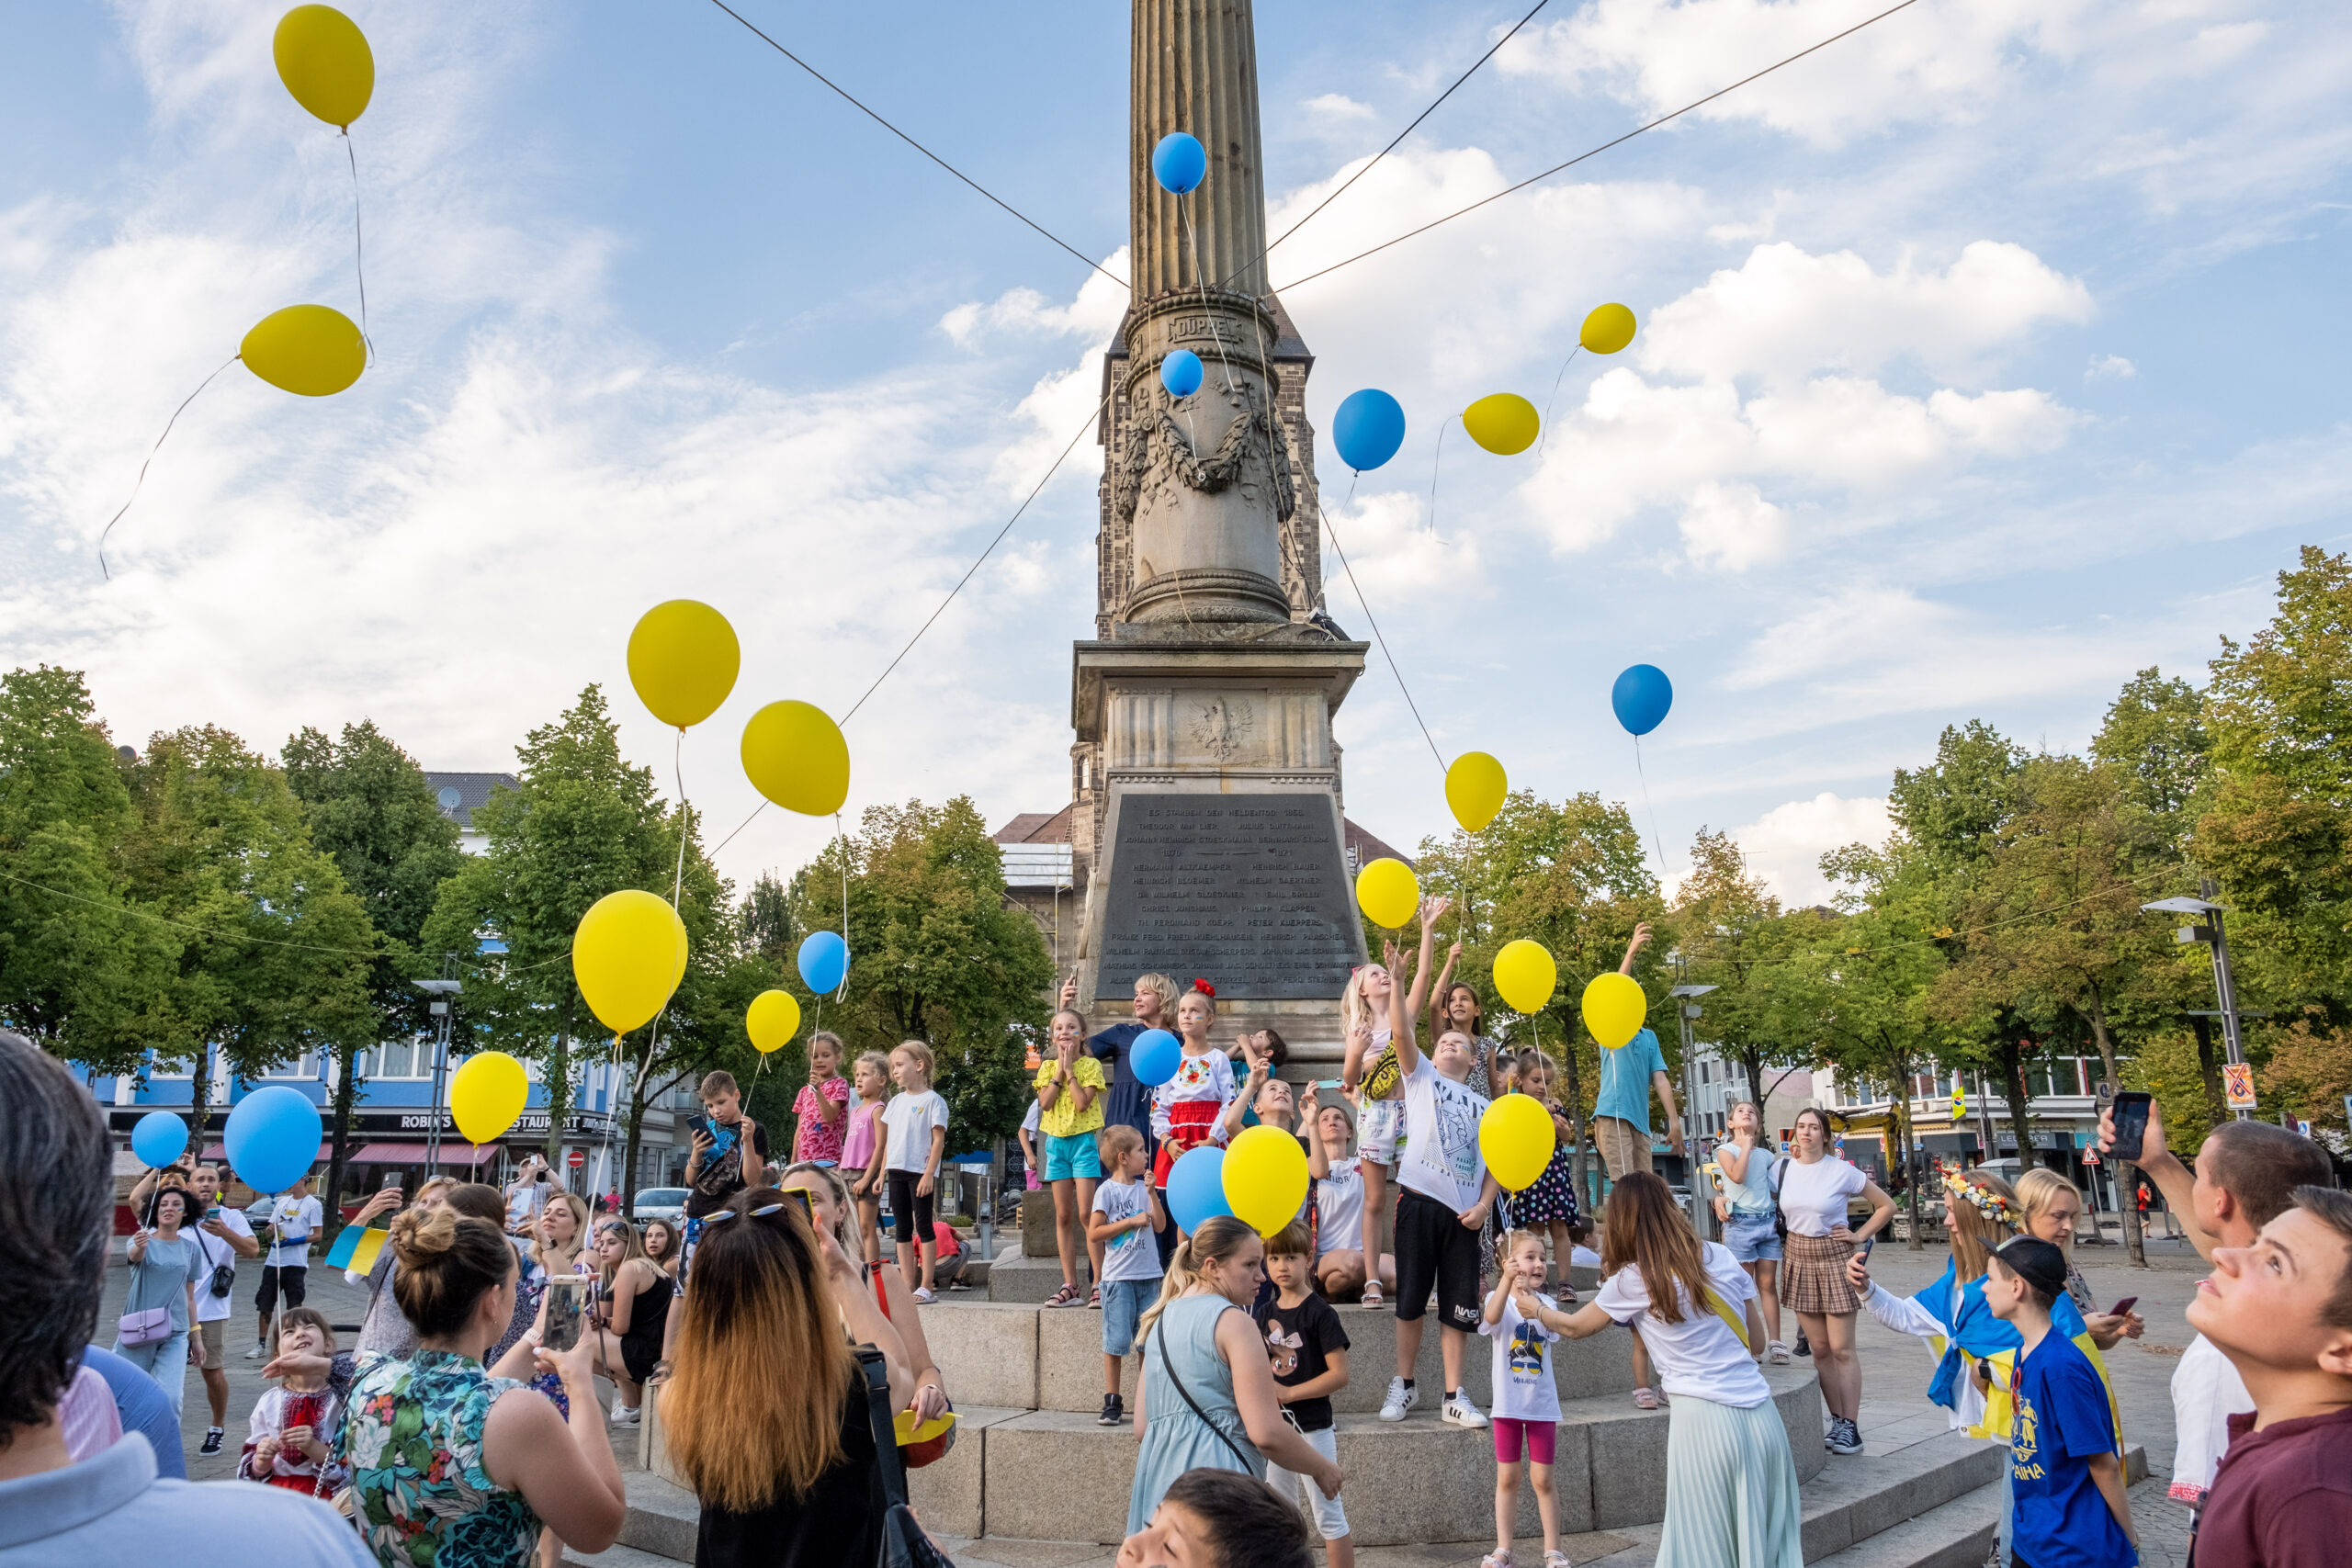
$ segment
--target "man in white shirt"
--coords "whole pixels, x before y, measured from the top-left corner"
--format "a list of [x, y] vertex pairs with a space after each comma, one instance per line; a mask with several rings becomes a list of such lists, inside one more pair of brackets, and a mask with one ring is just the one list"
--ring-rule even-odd
[[532, 1235], [539, 1213], [544, 1210], [548, 1194], [553, 1188], [547, 1164], [542, 1156], [535, 1154], [526, 1157], [517, 1171], [517, 1179], [506, 1189], [507, 1207], [507, 1228], [512, 1235]]
[[277, 1351], [270, 1340], [273, 1321], [283, 1295], [284, 1307], [300, 1307], [306, 1300], [307, 1268], [311, 1240], [323, 1225], [322, 1205], [312, 1193], [312, 1179], [307, 1176], [267, 1204], [267, 1226], [270, 1244], [256, 1300], [258, 1317], [256, 1346], [244, 1359], [267, 1359]]
[[[2155, 1184], [2201, 1258], [2211, 1263], [2216, 1247], [2245, 1248], [2253, 1246], [2264, 1225], [2292, 1206], [2297, 1185], [2333, 1185], [2332, 1163], [2317, 1143], [2286, 1129], [2258, 1121], [2223, 1122], [2208, 1135], [2196, 1156], [2193, 1172], [2167, 1150], [2160, 1107], [2152, 1100], [2141, 1151], [2116, 1151], [2113, 1110], [2100, 1112], [2100, 1151], [2136, 1165]], [[2200, 1334], [2192, 1339], [2172, 1378], [2177, 1447], [2168, 1496], [2191, 1507], [2200, 1506], [2228, 1445], [2228, 1417], [2255, 1411], [2255, 1403], [2234, 1366]]]
[[257, 1257], [261, 1249], [244, 1213], [217, 1201], [221, 1177], [217, 1167], [198, 1163], [190, 1172], [188, 1185], [197, 1222], [192, 1230], [184, 1229], [204, 1254], [209, 1276], [195, 1291], [197, 1322], [191, 1342], [191, 1361], [200, 1369], [209, 1404], [209, 1425], [198, 1452], [205, 1456], [218, 1455], [222, 1447], [229, 1391], [224, 1348], [225, 1324], [232, 1313], [232, 1282], [214, 1292], [215, 1270], [224, 1267], [233, 1270], [237, 1259]]

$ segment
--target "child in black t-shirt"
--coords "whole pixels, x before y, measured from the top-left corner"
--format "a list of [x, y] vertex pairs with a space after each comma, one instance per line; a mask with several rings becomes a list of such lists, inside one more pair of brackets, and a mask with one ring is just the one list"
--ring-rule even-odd
[[[1349, 1338], [1336, 1312], [1312, 1287], [1312, 1236], [1306, 1222], [1301, 1218], [1265, 1241], [1265, 1265], [1275, 1289], [1272, 1300], [1262, 1298], [1252, 1313], [1268, 1348], [1278, 1396], [1294, 1426], [1317, 1451], [1337, 1462], [1331, 1394], [1347, 1385]], [[1354, 1558], [1350, 1529], [1340, 1499], [1327, 1498], [1310, 1478], [1269, 1463], [1265, 1479], [1286, 1497], [1305, 1495], [1325, 1541], [1329, 1568], [1352, 1568]]]

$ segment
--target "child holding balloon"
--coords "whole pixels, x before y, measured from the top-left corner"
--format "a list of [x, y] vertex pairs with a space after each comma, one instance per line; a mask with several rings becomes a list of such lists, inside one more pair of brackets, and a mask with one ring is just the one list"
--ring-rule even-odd
[[1227, 1105], [1237, 1097], [1238, 1089], [1229, 1056], [1208, 1037], [1215, 1020], [1214, 988], [1198, 978], [1176, 1005], [1180, 1054], [1176, 1072], [1154, 1091], [1151, 1114], [1152, 1131], [1159, 1143], [1152, 1178], [1164, 1207], [1170, 1170], [1178, 1157], [1192, 1148], [1217, 1142], [1217, 1127]]
[[1520, 1052], [1515, 1060], [1516, 1090], [1542, 1102], [1553, 1122], [1556, 1140], [1550, 1160], [1536, 1179], [1509, 1201], [1512, 1225], [1540, 1235], [1548, 1235], [1556, 1264], [1561, 1298], [1573, 1306], [1577, 1300], [1569, 1274], [1573, 1246], [1571, 1227], [1581, 1218], [1570, 1167], [1574, 1136], [1556, 1095], [1556, 1064], [1537, 1049]]

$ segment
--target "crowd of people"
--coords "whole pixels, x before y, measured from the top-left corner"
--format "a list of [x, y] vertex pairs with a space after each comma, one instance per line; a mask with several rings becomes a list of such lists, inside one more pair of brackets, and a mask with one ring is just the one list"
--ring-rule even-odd
[[[1419, 949], [1356, 970], [1340, 999], [1348, 1043], [1339, 1080], [1299, 1086], [1280, 1076], [1288, 1047], [1268, 1029], [1216, 1043], [1215, 987], [1141, 976], [1128, 1021], [1089, 1036], [1069, 984], [1037, 1057], [1023, 1145], [1053, 1216], [1062, 1282], [1046, 1308], [1101, 1311], [1104, 1424], [1138, 1432], [1123, 1564], [1281, 1564], [1353, 1565], [1332, 1398], [1351, 1382], [1349, 1311], [1391, 1313], [1397, 1349], [1380, 1418], [1412, 1419], [1428, 1313], [1439, 1317], [1440, 1423], [1491, 1432], [1497, 1543], [1484, 1568], [1514, 1568], [1521, 1492], [1533, 1493], [1546, 1568], [1566, 1568], [1552, 1472], [1560, 1412], [1554, 1346], [1631, 1327], [1638, 1408], [1670, 1406], [1661, 1565], [1803, 1562], [1796, 1467], [1767, 1371], [1790, 1362], [1781, 1317], [1793, 1312], [1817, 1371], [1831, 1454], [1861, 1452], [1859, 1314], [1930, 1343], [1928, 1393], [1959, 1429], [2007, 1441], [2004, 1561], [2102, 1564], [2135, 1562], [2121, 1422], [2102, 1357], [2145, 1325], [2126, 1303], [2102, 1313], [2070, 1255], [2083, 1196], [2060, 1172], [2032, 1168], [2013, 1186], [1982, 1168], [1943, 1178], [1951, 1258], [1926, 1291], [1897, 1298], [1871, 1277], [1869, 1246], [1894, 1218], [1892, 1199], [1834, 1151], [1826, 1116], [1804, 1111], [1781, 1147], [1744, 1102], [1706, 1168], [1724, 1240], [1704, 1242], [1652, 1163], [1652, 1097], [1674, 1136], [1680, 1116], [1654, 1036], [1606, 1052], [1589, 1125], [1610, 1183], [1600, 1214], [1586, 1216], [1568, 1165], [1573, 1123], [1550, 1058], [1489, 1038], [1477, 989], [1435, 963], [1440, 898], [1422, 905]], [[952, 1402], [922, 1323], [964, 1256], [936, 1199], [949, 1118], [922, 1042], [856, 1057], [819, 1033], [786, 1150], [773, 1145], [723, 1071], [702, 1080], [682, 1224], [594, 1213], [533, 1159], [504, 1191], [445, 1177], [375, 1195], [355, 1218], [389, 1231], [353, 1345], [304, 1300], [322, 1206], [305, 1182], [251, 1216], [220, 1202], [220, 1172], [192, 1159], [138, 1181], [113, 1350], [89, 1344], [112, 1235], [112, 1147], [88, 1096], [51, 1057], [0, 1034], [0, 1302], [22, 1333], [0, 1350], [0, 1563], [109, 1561], [168, 1517], [199, 1564], [266, 1547], [274, 1562], [544, 1566], [612, 1544], [628, 1507], [609, 1431], [637, 1424], [657, 1383], [671, 1460], [702, 1501], [696, 1561], [732, 1565], [878, 1562], [910, 1464], [937, 1455]], [[2173, 1382], [2179, 1445], [2171, 1495], [2197, 1510], [2200, 1559], [2266, 1565], [2323, 1562], [2352, 1525], [2352, 1205], [2311, 1140], [2259, 1122], [2222, 1123], [2187, 1165], [2167, 1152], [2159, 1112], [2138, 1150], [2102, 1145], [2153, 1183], [2212, 1269], [2188, 1315], [2199, 1332]], [[1296, 1215], [1270, 1236], [1224, 1214], [1181, 1231], [1166, 1191], [1175, 1159], [1258, 1125], [1297, 1137], [1312, 1177]], [[257, 1359], [270, 1384], [250, 1412], [233, 1482], [187, 1486], [179, 1418], [188, 1368], [207, 1385], [206, 1455], [227, 1442], [226, 1330], [238, 1264], [259, 1264]], [[1562, 1135], [1552, 1165], [1515, 1193], [1487, 1170], [1477, 1132], [1488, 1105], [1513, 1092], [1543, 1102]], [[1181, 1046], [1172, 1076], [1148, 1086], [1134, 1072], [1138, 1036], [1171, 1025]], [[1474, 1336], [1488, 1341], [1485, 1409], [1464, 1376]]]

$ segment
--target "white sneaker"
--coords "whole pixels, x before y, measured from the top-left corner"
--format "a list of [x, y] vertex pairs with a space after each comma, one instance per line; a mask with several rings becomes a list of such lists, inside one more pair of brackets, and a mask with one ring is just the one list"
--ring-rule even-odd
[[621, 1406], [616, 1404], [611, 1418], [614, 1425], [625, 1427], [635, 1427], [639, 1425], [641, 1420], [641, 1408], [637, 1406]]
[[1379, 1413], [1379, 1418], [1385, 1421], [1395, 1422], [1403, 1420], [1408, 1413], [1419, 1403], [1419, 1393], [1417, 1386], [1408, 1384], [1403, 1377], [1393, 1377], [1389, 1383], [1386, 1397]]
[[1442, 1423], [1473, 1429], [1485, 1428], [1490, 1426], [1488, 1419], [1469, 1401], [1457, 1395], [1446, 1399], [1442, 1404], [1440, 1419]]
[[257, 1345], [246, 1352], [243, 1359], [249, 1361], [266, 1359], [269, 1353], [266, 1345]]

